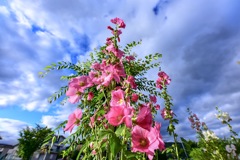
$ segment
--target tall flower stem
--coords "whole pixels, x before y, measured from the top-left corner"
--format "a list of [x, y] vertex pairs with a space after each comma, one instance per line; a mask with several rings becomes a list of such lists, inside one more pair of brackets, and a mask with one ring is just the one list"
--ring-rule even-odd
[[177, 124], [178, 124], [178, 120], [174, 118], [174, 116], [171, 108], [173, 105], [171, 101], [172, 99], [170, 95], [168, 95], [167, 90], [166, 84], [165, 86], [163, 82], [163, 89], [161, 97], [162, 95], [162, 97], [165, 101], [166, 116], [164, 119], [167, 120], [168, 118], [169, 122], [169, 125], [167, 130], [169, 134], [169, 135], [173, 135], [174, 141], [174, 149], [177, 160], [180, 160], [179, 155], [177, 143], [177, 136], [178, 136], [175, 132], [175, 127], [174, 123]]
[[121, 151], [120, 160], [124, 160], [124, 147], [123, 147], [125, 143], [126, 139], [125, 141], [126, 127], [124, 127], [122, 137], [123, 138], [122, 142]]
[[173, 130], [174, 139], [174, 143], [175, 143], [174, 147], [175, 153], [177, 157], [177, 160], [180, 160], [179, 155], [177, 144], [177, 136]]
[[[97, 155], [99, 156], [99, 159], [102, 159], [102, 153], [100, 143], [101, 142], [97, 143], [97, 146], [99, 150]], [[98, 136], [96, 132], [95, 124], [93, 128], [93, 133], [97, 140], [98, 141], [99, 141]]]

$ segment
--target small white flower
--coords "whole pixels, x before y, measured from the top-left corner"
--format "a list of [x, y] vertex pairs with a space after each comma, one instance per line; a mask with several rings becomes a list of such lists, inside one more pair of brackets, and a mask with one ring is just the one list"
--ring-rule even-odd
[[225, 145], [227, 146], [225, 147], [227, 152], [230, 153], [231, 153], [231, 149], [229, 145]]
[[231, 144], [231, 146], [232, 150], [236, 151], [236, 149], [235, 145]]
[[202, 132], [204, 136], [206, 141], [208, 141], [212, 139], [218, 139], [218, 138], [213, 131], [207, 130], [208, 131], [204, 131]]
[[236, 147], [232, 144], [230, 145], [226, 145], [226, 147], [225, 147], [227, 152], [231, 154], [231, 156], [236, 157], [236, 153], [235, 150], [236, 152]]
[[218, 114], [215, 114], [216, 117], [223, 122], [225, 122], [223, 121], [227, 122], [231, 121], [231, 119], [228, 113], [226, 112], [222, 112]]

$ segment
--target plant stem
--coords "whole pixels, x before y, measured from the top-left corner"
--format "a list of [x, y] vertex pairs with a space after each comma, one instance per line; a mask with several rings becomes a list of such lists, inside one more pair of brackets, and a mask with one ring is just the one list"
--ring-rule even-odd
[[176, 157], [177, 155], [177, 160], [180, 160], [178, 151], [177, 142], [177, 137], [174, 131], [173, 132], [175, 145], [174, 148], [175, 146]]
[[97, 142], [97, 146], [99, 150], [97, 155], [98, 155], [101, 160], [102, 158], [102, 152], [100, 143], [98, 138], [98, 134], [97, 136], [95, 125], [94, 126], [93, 128], [92, 128], [94, 136], [96, 137], [98, 144]]
[[125, 143], [125, 137], [126, 131], [126, 127], [124, 127], [122, 137], [123, 138], [122, 142], [121, 151], [121, 155], [120, 160], [123, 160], [124, 158], [124, 148], [123, 147]]

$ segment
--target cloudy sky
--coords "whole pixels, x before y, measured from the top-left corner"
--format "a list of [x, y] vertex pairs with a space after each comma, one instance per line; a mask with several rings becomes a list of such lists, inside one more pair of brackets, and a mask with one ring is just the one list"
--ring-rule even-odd
[[[89, 52], [103, 44], [110, 33], [106, 28], [110, 23], [110, 19], [117, 17], [123, 18], [127, 26], [122, 35], [121, 40], [122, 46], [134, 40], [142, 40], [142, 44], [134, 51], [141, 57], [151, 53], [159, 52], [163, 54], [161, 61], [161, 68], [169, 74], [172, 80], [169, 91], [174, 100], [174, 111], [181, 122], [176, 126], [179, 136], [194, 139], [194, 133], [190, 128], [190, 124], [187, 119], [188, 115], [185, 109], [188, 107], [208, 124], [209, 128], [214, 131], [220, 136], [228, 135], [228, 131], [214, 116], [216, 106], [230, 114], [233, 120], [232, 125], [235, 131], [240, 132], [240, 117], [238, 116], [240, 108], [240, 66], [238, 62], [240, 58], [240, 2], [236, 0], [152, 0], [148, 1], [142, 0], [90, 0], [86, 1], [74, 0], [67, 0], [36, 1], [0, 0], [0, 7], [0, 127], [0, 135], [3, 139], [0, 143], [16, 144], [19, 130], [27, 126], [34, 126], [36, 123], [50, 127], [54, 127], [67, 117], [74, 109], [74, 105], [67, 104], [63, 106], [58, 103], [49, 104], [46, 99], [59, 88], [68, 83], [59, 79], [61, 75], [69, 75], [69, 71], [52, 72], [44, 79], [38, 78], [38, 72], [53, 62], [64, 61], [76, 62], [85, 60]], [[166, 125], [158, 113], [157, 120], [163, 123], [162, 133], [165, 141], [170, 137], [165, 133]], [[157, 71], [153, 70], [149, 74], [156, 75]]]

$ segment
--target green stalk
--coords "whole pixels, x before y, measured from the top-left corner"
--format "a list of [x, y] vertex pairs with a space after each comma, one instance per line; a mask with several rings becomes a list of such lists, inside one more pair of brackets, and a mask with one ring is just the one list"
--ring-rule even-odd
[[178, 151], [177, 142], [177, 137], [174, 131], [173, 132], [174, 137], [175, 147], [174, 145], [176, 156], [177, 156], [177, 160], [180, 160]]
[[[101, 160], [102, 158], [102, 153], [100, 144], [101, 143], [97, 143], [97, 146], [99, 149], [98, 154], [97, 154]], [[97, 142], [98, 142], [98, 137], [96, 131], [95, 124], [93, 128], [93, 133], [97, 140]]]
[[126, 125], [123, 130], [123, 136], [122, 134], [123, 139], [121, 149], [121, 153], [120, 160], [124, 160], [124, 148], [123, 147], [125, 143], [125, 139], [126, 129]]

